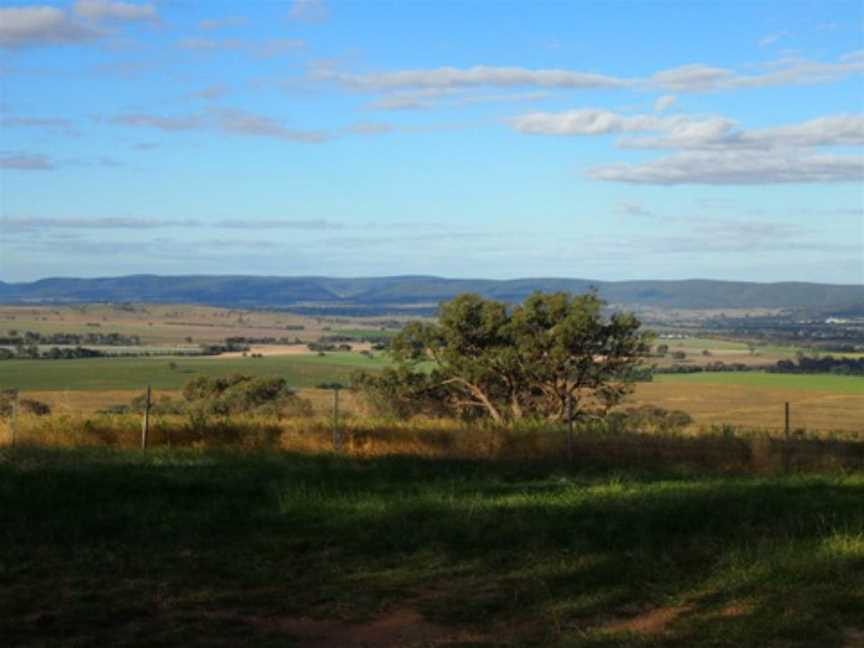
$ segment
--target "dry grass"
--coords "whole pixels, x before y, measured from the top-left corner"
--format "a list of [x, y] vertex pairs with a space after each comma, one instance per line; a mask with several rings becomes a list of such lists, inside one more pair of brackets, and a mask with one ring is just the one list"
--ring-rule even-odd
[[[559, 463], [567, 457], [566, 431], [560, 426], [539, 425], [502, 428], [447, 419], [415, 418], [406, 421], [344, 415], [335, 431], [331, 416], [285, 418], [254, 416], [216, 417], [200, 422], [179, 415], [152, 416], [148, 442], [151, 447], [273, 449], [312, 454], [331, 452], [338, 443], [338, 451], [354, 457], [372, 458], [396, 455], [448, 459]], [[705, 471], [772, 473], [788, 470], [843, 470], [864, 468], [864, 445], [855, 434], [830, 438], [800, 435], [787, 442], [759, 431], [745, 430], [704, 433], [604, 432], [578, 429], [573, 439], [573, 460], [590, 467], [609, 466], [652, 468], [679, 466]], [[17, 420], [15, 437], [18, 444], [73, 448], [89, 446], [137, 448], [141, 440], [141, 415], [121, 415], [68, 413], [45, 416], [22, 415]], [[0, 422], [0, 446], [13, 438], [9, 421]]]
[[652, 404], [668, 409], [679, 409], [688, 412], [694, 419], [696, 428], [727, 424], [741, 427], [782, 430], [784, 425], [784, 402], [790, 402], [792, 428], [828, 433], [834, 431], [859, 432], [864, 436], [864, 398], [859, 394], [843, 394], [814, 389], [810, 390], [725, 384], [653, 383], [639, 383], [632, 400], [639, 404]]
[[[791, 402], [791, 428], [824, 433], [836, 431], [864, 433], [864, 399], [860, 395], [834, 393], [823, 390], [807, 390], [739, 385], [719, 385], [655, 382], [638, 384], [635, 393], [628, 401], [628, 405], [650, 404], [669, 409], [678, 409], [688, 412], [695, 420], [690, 432], [713, 426], [732, 425], [737, 427], [782, 430], [784, 421], [784, 402]], [[142, 391], [136, 390], [112, 390], [108, 391], [22, 391], [22, 396], [46, 402], [57, 412], [67, 414], [78, 413], [89, 415], [113, 405], [127, 404]], [[325, 416], [332, 412], [333, 391], [317, 389], [302, 389], [299, 394], [311, 402], [317, 414]], [[348, 414], [366, 415], [356, 396], [348, 390], [341, 390], [340, 395], [340, 409]], [[179, 397], [179, 390], [160, 390], [154, 393], [156, 398], [163, 396]]]

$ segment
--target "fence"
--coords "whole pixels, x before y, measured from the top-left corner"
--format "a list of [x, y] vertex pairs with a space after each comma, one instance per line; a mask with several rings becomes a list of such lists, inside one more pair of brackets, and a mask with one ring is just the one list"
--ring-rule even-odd
[[53, 402], [55, 413], [45, 418], [21, 410], [27, 395], [16, 393], [0, 424], [0, 444], [102, 445], [126, 448], [142, 447], [227, 446], [262, 447], [309, 451], [336, 451], [360, 456], [401, 453], [485, 459], [571, 462], [576, 465], [612, 465], [644, 467], [685, 466], [711, 471], [782, 472], [864, 469], [864, 429], [833, 433], [804, 432], [796, 425], [797, 409], [787, 403], [779, 412], [783, 427], [755, 430], [716, 425], [685, 433], [639, 432], [599, 432], [576, 427], [548, 426], [501, 428], [436, 419], [397, 421], [356, 416], [354, 403], [336, 388], [314, 393], [318, 412], [306, 418], [259, 417], [243, 415], [216, 418], [193, 425], [185, 416], [153, 414], [154, 392], [146, 388], [143, 412], [121, 415], [90, 413], [58, 398]]

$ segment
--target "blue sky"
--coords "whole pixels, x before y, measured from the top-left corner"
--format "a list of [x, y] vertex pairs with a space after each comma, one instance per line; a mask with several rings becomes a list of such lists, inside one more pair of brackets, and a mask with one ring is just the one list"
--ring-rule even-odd
[[54, 3], [5, 1], [0, 6], [0, 281], [23, 281], [49, 276], [107, 276], [137, 273], [369, 276], [413, 274], [473, 277], [569, 276], [607, 280], [706, 278], [864, 283], [864, 15], [861, 2], [347, 2], [308, 0], [277, 2], [126, 2], [100, 0]]

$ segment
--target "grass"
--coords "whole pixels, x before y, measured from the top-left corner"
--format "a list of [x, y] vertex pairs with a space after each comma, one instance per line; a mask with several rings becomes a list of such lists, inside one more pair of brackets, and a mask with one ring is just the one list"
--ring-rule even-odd
[[332, 455], [163, 450], [146, 452], [20, 448], [0, 450], [0, 538], [0, 633], [6, 645], [219, 646], [441, 646], [679, 647], [851, 646], [864, 628], [864, 475], [763, 478], [565, 468], [560, 465], [389, 457], [359, 459]]
[[654, 380], [661, 383], [736, 385], [792, 389], [823, 390], [841, 394], [864, 394], [864, 377], [856, 376], [844, 376], [825, 374], [783, 374], [754, 371], [750, 372], [706, 372], [691, 374], [657, 374]]

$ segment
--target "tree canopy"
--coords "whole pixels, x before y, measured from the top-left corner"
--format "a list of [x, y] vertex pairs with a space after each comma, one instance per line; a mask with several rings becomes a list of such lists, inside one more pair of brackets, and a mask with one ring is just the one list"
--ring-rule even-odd
[[378, 375], [363, 374], [355, 378], [355, 385], [375, 403], [388, 406], [394, 414], [427, 413], [489, 417], [498, 423], [530, 417], [560, 420], [604, 414], [629, 391], [632, 371], [649, 349], [650, 335], [642, 330], [640, 321], [630, 313], [603, 314], [604, 303], [594, 292], [581, 295], [536, 292], [515, 307], [471, 293], [461, 295], [441, 307], [437, 323], [411, 323], [392, 339], [391, 352], [398, 365]]

